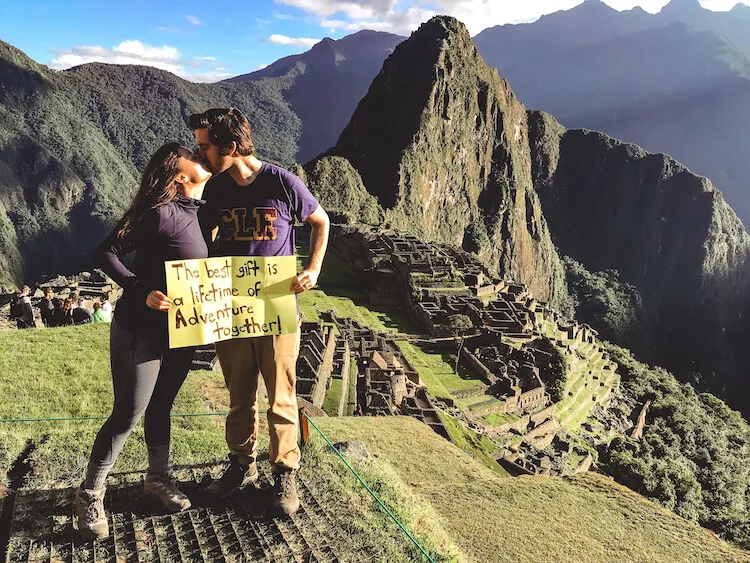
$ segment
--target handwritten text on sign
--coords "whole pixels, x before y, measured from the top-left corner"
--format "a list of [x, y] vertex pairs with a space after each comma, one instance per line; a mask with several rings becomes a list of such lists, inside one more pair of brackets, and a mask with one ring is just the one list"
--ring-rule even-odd
[[228, 339], [294, 333], [297, 329], [296, 298], [290, 287], [296, 272], [296, 258], [292, 256], [279, 257], [220, 257], [196, 260], [179, 260], [166, 262], [167, 293], [174, 303], [168, 314], [169, 322], [169, 340], [171, 348], [199, 345]]

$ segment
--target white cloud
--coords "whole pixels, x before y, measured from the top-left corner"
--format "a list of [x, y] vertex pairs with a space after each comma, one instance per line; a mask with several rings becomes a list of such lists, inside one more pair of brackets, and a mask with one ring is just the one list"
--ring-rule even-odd
[[222, 72], [208, 72], [206, 73], [196, 73], [181, 75], [181, 77], [192, 82], [201, 83], [215, 83], [235, 75], [230, 73]]
[[370, 19], [379, 16], [384, 16], [393, 10], [396, 0], [273, 0], [277, 3], [292, 6], [321, 17], [328, 17], [334, 14], [339, 13], [343, 14], [349, 18], [356, 19]]
[[[452, 15], [466, 24], [471, 34], [475, 35], [487, 27], [504, 24], [535, 21], [542, 15], [573, 8], [583, 0], [414, 0], [408, 3], [397, 0], [273, 0], [278, 4], [289, 5], [319, 17], [321, 27], [334, 31], [354, 32], [363, 29], [381, 30], [401, 34], [408, 34], [436, 13]], [[605, 0], [607, 4], [619, 10], [630, 9], [638, 5], [651, 12], [658, 12], [669, 0]], [[702, 0], [702, 7], [713, 10], [729, 10], [738, 0]]]
[[51, 61], [50, 67], [57, 69], [62, 69], [93, 62], [101, 62], [115, 64], [124, 64], [147, 65], [176, 73], [180, 70], [179, 52], [176, 48], [169, 46], [155, 47], [146, 45], [135, 39], [123, 42], [110, 50], [100, 46], [81, 46], [66, 50], [56, 50], [57, 57]]
[[197, 16], [193, 15], [187, 15], [186, 18], [188, 22], [194, 25], [201, 25], [201, 21]]
[[266, 64], [258, 64], [255, 70], [257, 71], [262, 70], [270, 65]]
[[150, 46], [136, 40], [127, 40], [110, 49], [99, 46], [78, 46], [71, 49], [55, 51], [56, 56], [49, 66], [61, 70], [87, 63], [98, 62], [125, 65], [142, 65], [155, 67], [167, 71], [194, 82], [215, 82], [233, 76], [226, 72], [224, 66], [213, 57], [209, 56], [196, 57], [192, 60], [183, 60], [177, 48], [166, 45], [160, 47]]
[[353, 32], [365, 29], [388, 32], [403, 35], [407, 35], [421, 24], [438, 13], [431, 9], [414, 7], [401, 10], [392, 10], [378, 17], [374, 16], [363, 19], [354, 18], [350, 19], [337, 18], [333, 19], [324, 19], [320, 21], [321, 27], [328, 29], [332, 32], [339, 30], [347, 32]]
[[278, 20], [286, 21], [295, 20], [294, 16], [288, 14], [280, 13], [275, 13], [274, 12], [273, 17]]
[[320, 39], [306, 38], [303, 37], [295, 38], [279, 34], [273, 34], [270, 36], [262, 40], [265, 42], [278, 45], [295, 46], [301, 46], [310, 48], [321, 40]]

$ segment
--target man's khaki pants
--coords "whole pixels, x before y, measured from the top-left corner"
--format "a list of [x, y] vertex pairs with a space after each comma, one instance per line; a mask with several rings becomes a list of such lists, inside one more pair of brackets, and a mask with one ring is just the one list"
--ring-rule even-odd
[[226, 438], [230, 452], [238, 456], [241, 464], [245, 465], [257, 459], [258, 410], [257, 388], [259, 372], [263, 376], [268, 393], [269, 407], [267, 415], [270, 435], [269, 458], [273, 467], [298, 469], [300, 456], [297, 440], [298, 411], [296, 396], [296, 361], [299, 353], [300, 331], [298, 326], [296, 333], [281, 335], [226, 340], [216, 343], [216, 350], [230, 396], [230, 408], [226, 423]]

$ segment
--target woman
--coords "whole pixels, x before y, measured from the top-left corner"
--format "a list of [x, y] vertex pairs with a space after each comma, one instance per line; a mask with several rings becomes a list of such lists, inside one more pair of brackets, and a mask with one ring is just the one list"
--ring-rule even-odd
[[[110, 330], [110, 357], [115, 398], [112, 413], [100, 430], [94, 443], [84, 482], [76, 491], [76, 508], [79, 531], [87, 538], [103, 538], [109, 534], [103, 503], [106, 476], [114, 464], [130, 431], [145, 412], [144, 429], [148, 452], [149, 467], [144, 484], [144, 491], [156, 497], [170, 511], [189, 509], [190, 501], [179, 489], [168, 465], [170, 432], [170, 411], [175, 397], [186, 377], [193, 358], [194, 348], [169, 349], [167, 341], [167, 313], [173, 302], [166, 296], [165, 261], [180, 259], [198, 259], [207, 257], [207, 248], [198, 223], [197, 213], [204, 186], [211, 175], [192, 152], [176, 143], [169, 143], [159, 148], [146, 166], [139, 189], [130, 208], [107, 238], [94, 252], [95, 262], [125, 290], [117, 304]], [[132, 251], [136, 253], [131, 272], [121, 261], [120, 257]]]
[[100, 323], [109, 322], [106, 317], [102, 309], [99, 301], [94, 301], [93, 305], [92, 322], [95, 323]]
[[64, 303], [62, 299], [56, 297], [52, 299], [53, 310], [51, 315], [49, 327], [57, 327], [64, 326], [65, 320]]

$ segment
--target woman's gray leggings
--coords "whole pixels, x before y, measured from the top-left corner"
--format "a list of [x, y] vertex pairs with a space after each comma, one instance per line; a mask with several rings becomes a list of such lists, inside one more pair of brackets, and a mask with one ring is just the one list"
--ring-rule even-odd
[[145, 412], [144, 431], [149, 457], [149, 472], [160, 473], [166, 470], [168, 465], [170, 434], [170, 413], [174, 400], [188, 373], [195, 351], [194, 347], [169, 349], [152, 337], [132, 333], [113, 321], [110, 330], [110, 355], [114, 394], [113, 411], [98, 433], [92, 449], [84, 484], [85, 489], [101, 489], [123, 446], [128, 435]]

